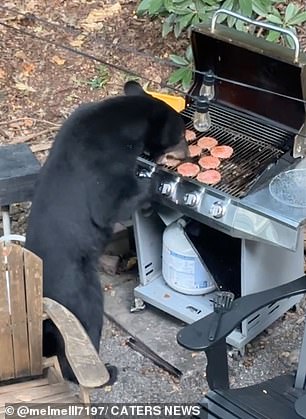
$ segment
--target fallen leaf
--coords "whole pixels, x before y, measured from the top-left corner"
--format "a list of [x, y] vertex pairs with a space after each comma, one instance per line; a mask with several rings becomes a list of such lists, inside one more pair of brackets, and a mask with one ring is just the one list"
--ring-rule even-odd
[[127, 263], [126, 269], [127, 271], [132, 269], [137, 263], [137, 259], [136, 257], [133, 257], [129, 258], [129, 259]]
[[28, 0], [26, 3], [26, 12], [28, 12], [33, 11], [39, 2], [36, 0]]
[[114, 15], [121, 11], [121, 3], [117, 2], [111, 5], [103, 6], [103, 8], [97, 9], [93, 9], [88, 15], [81, 23], [81, 26], [88, 30], [97, 30], [101, 28], [101, 24], [105, 19]]
[[75, 39], [70, 42], [70, 45], [74, 47], [78, 47], [82, 46], [85, 40], [85, 35], [80, 35], [75, 38]]
[[54, 57], [51, 57], [50, 61], [60, 66], [64, 64], [65, 64], [66, 60], [56, 55], [52, 56]]
[[35, 69], [35, 65], [30, 63], [25, 63], [25, 65], [24, 63], [22, 67], [23, 71], [23, 74], [27, 76], [31, 74], [34, 70]]
[[6, 75], [6, 74], [5, 70], [0, 68], [0, 79], [5, 79]]
[[25, 82], [17, 81], [15, 84], [16, 89], [21, 90], [19, 91], [35, 92], [35, 89], [30, 86]]
[[38, 137], [44, 134], [47, 134], [52, 131], [55, 131], [59, 128], [55, 127], [50, 127], [46, 129], [39, 132], [34, 132], [30, 134], [19, 137], [14, 138], [12, 142], [16, 144], [17, 143], [22, 143], [27, 142], [32, 140], [36, 137]]
[[23, 123], [23, 119], [22, 121], [11, 122], [10, 124], [10, 128], [17, 129], [23, 128], [22, 127]]
[[17, 50], [15, 54], [14, 54], [16, 58], [19, 58], [25, 61], [27, 58], [26, 53], [25, 55], [24, 51], [20, 50], [18, 52]]
[[33, 29], [33, 30], [35, 33], [39, 33], [43, 32], [44, 28], [42, 26], [38, 26]]
[[82, 25], [83, 29], [84, 29], [89, 32], [94, 32], [94, 31], [98, 32], [102, 30], [104, 25], [103, 24], [102, 22], [98, 22], [100, 23], [84, 24]]
[[9, 135], [8, 131], [3, 130], [5, 129], [0, 128], [0, 136], [1, 136], [7, 139], [10, 139], [10, 135]]
[[32, 119], [25, 119], [24, 122], [23, 126], [24, 125], [26, 127], [31, 128], [33, 126], [34, 122]]

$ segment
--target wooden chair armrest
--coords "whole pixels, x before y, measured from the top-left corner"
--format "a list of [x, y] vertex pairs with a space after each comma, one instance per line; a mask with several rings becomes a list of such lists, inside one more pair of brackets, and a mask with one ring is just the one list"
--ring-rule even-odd
[[205, 350], [216, 345], [230, 333], [245, 319], [258, 310], [266, 306], [279, 300], [291, 297], [306, 292], [306, 275], [300, 278], [280, 286], [260, 292], [248, 295], [240, 298], [234, 301], [231, 310], [223, 315], [219, 324], [219, 328], [216, 337], [214, 341], [210, 341], [208, 337], [208, 332], [214, 319], [217, 314], [213, 312], [209, 315], [191, 324], [186, 326], [178, 333], [177, 338], [179, 344], [188, 349], [195, 351]]
[[43, 307], [44, 311], [60, 332], [65, 342], [65, 351], [67, 359], [80, 385], [87, 388], [93, 388], [98, 387], [108, 382], [109, 378], [109, 374], [104, 364], [100, 358], [97, 352], [80, 322], [69, 310], [59, 303], [49, 298], [43, 298]]

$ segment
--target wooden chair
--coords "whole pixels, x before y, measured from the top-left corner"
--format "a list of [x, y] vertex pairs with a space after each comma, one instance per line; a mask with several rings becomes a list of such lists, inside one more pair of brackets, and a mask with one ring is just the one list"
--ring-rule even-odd
[[[90, 403], [89, 390], [104, 384], [109, 380], [108, 372], [80, 323], [71, 312], [55, 301], [42, 296], [42, 262], [36, 255], [19, 245], [0, 243], [0, 392], [0, 418], [4, 418], [4, 405], [8, 403], [18, 403], [25, 402], [38, 404], [43, 403]], [[44, 319], [51, 319], [63, 336], [67, 358], [80, 386], [80, 395], [76, 398], [68, 383], [63, 379], [57, 357], [45, 359], [42, 355], [42, 324]], [[90, 417], [85, 415], [80, 417]]]
[[230, 389], [229, 382], [226, 340], [226, 336], [239, 326], [242, 320], [262, 308], [279, 300], [306, 292], [306, 275], [296, 280], [276, 288], [243, 297], [235, 300], [230, 311], [223, 314], [220, 321], [215, 340], [211, 342], [208, 337], [210, 328], [217, 314], [213, 313], [182, 329], [178, 334], [178, 343], [188, 349], [195, 351], [205, 350], [207, 361], [206, 375], [210, 390], [200, 402], [202, 419], [297, 419], [306, 418], [306, 391], [305, 387], [306, 367], [306, 325], [302, 344], [297, 372], [292, 374], [279, 376], [265, 382], [244, 388]]

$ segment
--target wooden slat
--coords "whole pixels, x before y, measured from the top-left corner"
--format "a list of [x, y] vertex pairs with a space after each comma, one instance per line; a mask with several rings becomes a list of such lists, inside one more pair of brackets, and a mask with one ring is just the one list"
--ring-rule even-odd
[[[76, 405], [74, 404], [80, 405], [80, 401], [75, 397], [74, 397], [69, 393], [64, 393], [53, 398], [55, 399], [48, 398], [44, 398], [40, 400], [35, 401], [35, 403], [31, 403], [31, 408], [33, 409], [37, 408], [38, 409], [42, 407], [42, 404], [48, 404], [52, 403], [54, 408], [62, 406], [62, 407], [66, 407], [69, 405]], [[76, 416], [58, 416], [53, 413], [52, 419], [76, 419]], [[86, 419], [91, 419], [91, 416], [86, 415], [85, 411], [77, 416], [77, 418]], [[8, 417], [5, 416], [5, 407], [0, 408], [0, 419], [4, 419]], [[41, 415], [36, 416], [30, 416], [33, 418], [42, 419]], [[49, 419], [51, 419], [51, 416], [48, 416]]]
[[69, 388], [66, 392], [64, 392], [57, 394], [40, 398], [37, 402], [42, 403], [80, 403], [79, 399], [76, 395], [75, 396]]
[[23, 401], [26, 402], [36, 402], [44, 397], [48, 397], [59, 394], [67, 392], [67, 388], [68, 384], [66, 383], [61, 383], [44, 386], [31, 388], [28, 388], [23, 391], [19, 391], [18, 393], [14, 393], [6, 394], [0, 396], [0, 405], [8, 402], [13, 403], [18, 403]]
[[[59, 415], [61, 416], [56, 416], [52, 415], [52, 417], [50, 416], [45, 416], [46, 419], [74, 419], [76, 418], [74, 414], [74, 416], [70, 416], [64, 415], [66, 416]], [[30, 415], [31, 419], [42, 419], [41, 413], [37, 416]], [[78, 419], [92, 419], [88, 416], [79, 416], [78, 414]], [[2, 414], [0, 413], [0, 419], [4, 419], [8, 417], [6, 415], [5, 417], [4, 413]], [[16, 416], [12, 416], [12, 418], [16, 419]], [[39, 406], [36, 407], [39, 408]]]
[[[58, 403], [56, 404], [63, 403], [76, 403], [80, 404], [80, 402], [79, 398], [72, 393], [70, 389], [66, 389], [66, 391], [61, 391], [57, 394], [53, 394], [45, 396], [42, 396], [36, 399], [32, 402], [30, 402], [33, 407], [35, 403]], [[15, 403], [15, 397], [13, 393], [12, 392], [12, 397], [8, 393], [7, 397], [7, 399], [4, 403], [0, 405], [0, 413], [4, 412], [5, 406], [9, 403]]]
[[25, 389], [29, 388], [45, 386], [45, 385], [49, 385], [48, 379], [46, 378], [41, 378], [43, 379], [32, 380], [19, 383], [14, 383], [2, 386], [0, 386], [0, 395], [17, 392], [22, 391]]
[[13, 244], [8, 246], [9, 252], [7, 259], [8, 265], [11, 312], [11, 319], [13, 339], [14, 362], [15, 368], [15, 378], [29, 376], [30, 374], [29, 350], [27, 324], [27, 319], [25, 297], [24, 271], [23, 268], [23, 247]]
[[1, 339], [0, 362], [0, 381], [14, 377], [14, 369], [13, 348], [10, 319], [9, 306], [7, 287], [6, 274], [5, 254], [6, 255], [4, 244], [2, 243], [0, 246], [0, 333]]
[[26, 395], [33, 393], [33, 392], [39, 396], [38, 400], [45, 403], [50, 402], [58, 402], [64, 398], [68, 403], [68, 399], [74, 402], [80, 402], [78, 398], [72, 391], [67, 382], [60, 381], [62, 382], [55, 384], [63, 384], [63, 387], [61, 387], [61, 392], [54, 394], [54, 391], [50, 391], [50, 388], [53, 389], [52, 384], [51, 385], [46, 377], [42, 379], [32, 380], [16, 384], [7, 385], [1, 388], [0, 396], [2, 396], [0, 404], [0, 413], [5, 405], [13, 399], [15, 400], [16, 395], [22, 394]]
[[25, 272], [26, 294], [28, 321], [29, 347], [30, 355], [30, 367], [32, 375], [38, 375], [42, 373], [42, 321], [43, 305], [42, 298], [42, 260], [26, 249], [24, 249], [24, 266]]
[[[62, 396], [55, 400], [41, 399], [43, 400], [36, 401], [36, 403], [31, 403], [31, 408], [33, 409], [37, 408], [38, 409], [42, 407], [42, 404], [50, 404], [50, 403], [54, 404], [54, 408], [59, 407], [63, 405], [62, 407], [66, 407], [70, 404], [71, 406], [75, 404], [80, 405], [80, 401], [75, 398], [71, 397], [68, 393], [64, 393]], [[76, 419], [76, 415], [70, 416], [66, 416], [68, 415], [62, 416], [63, 415], [58, 416], [54, 414], [51, 416], [45, 417], [49, 419]], [[86, 415], [85, 410], [82, 415], [78, 413], [77, 419], [91, 419], [93, 417]], [[0, 419], [8, 419], [8, 416], [5, 416], [5, 410], [0, 408]], [[30, 417], [33, 419], [42, 419], [41, 413], [40, 415], [36, 416], [31, 415]], [[15, 418], [17, 416], [12, 416]]]

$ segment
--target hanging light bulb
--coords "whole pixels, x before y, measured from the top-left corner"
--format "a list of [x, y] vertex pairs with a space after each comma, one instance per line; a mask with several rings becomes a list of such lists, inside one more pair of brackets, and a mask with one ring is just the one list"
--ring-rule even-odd
[[193, 125], [196, 130], [200, 132], [204, 132], [208, 130], [211, 126], [211, 120], [210, 115], [208, 110], [209, 106], [207, 98], [203, 96], [199, 96], [196, 102], [196, 108], [193, 119]]
[[203, 79], [203, 83], [200, 89], [200, 96], [205, 96], [208, 100], [212, 100], [214, 98], [215, 94], [215, 86], [214, 88], [215, 78], [213, 73], [210, 69], [208, 72], [204, 74]]

